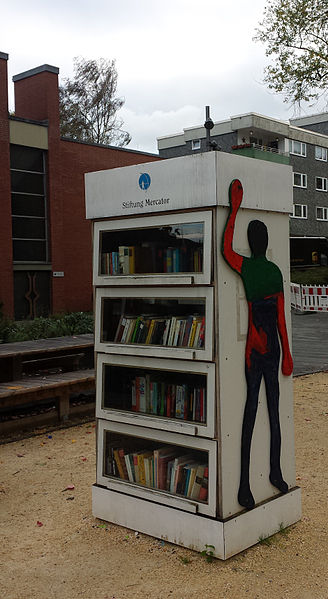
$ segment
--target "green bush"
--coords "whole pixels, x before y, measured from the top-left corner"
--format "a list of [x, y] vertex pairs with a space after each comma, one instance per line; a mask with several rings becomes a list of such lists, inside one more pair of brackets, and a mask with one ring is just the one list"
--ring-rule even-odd
[[67, 336], [90, 333], [93, 333], [94, 322], [92, 313], [81, 312], [64, 314], [59, 314], [48, 317], [40, 317], [33, 320], [17, 321], [13, 321], [3, 317], [0, 306], [0, 343], [15, 342], [45, 338]]

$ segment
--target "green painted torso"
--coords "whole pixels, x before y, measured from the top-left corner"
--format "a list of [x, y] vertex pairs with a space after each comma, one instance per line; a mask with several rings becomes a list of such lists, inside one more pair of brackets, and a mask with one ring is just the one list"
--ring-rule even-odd
[[243, 258], [241, 273], [246, 295], [248, 301], [252, 301], [261, 299], [279, 292], [283, 291], [283, 282], [281, 272], [278, 266], [272, 262], [268, 261], [265, 256], [258, 256], [260, 257]]

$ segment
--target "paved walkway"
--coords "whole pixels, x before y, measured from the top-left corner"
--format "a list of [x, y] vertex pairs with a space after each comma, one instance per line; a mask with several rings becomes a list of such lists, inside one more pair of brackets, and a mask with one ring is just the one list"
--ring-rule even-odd
[[328, 312], [322, 313], [313, 312], [309, 313], [298, 313], [292, 312], [292, 342], [294, 365], [294, 375], [307, 374], [320, 371], [328, 371]]

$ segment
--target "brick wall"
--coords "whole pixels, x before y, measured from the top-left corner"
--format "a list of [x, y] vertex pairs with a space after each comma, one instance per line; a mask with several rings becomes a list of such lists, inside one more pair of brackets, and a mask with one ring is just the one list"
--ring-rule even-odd
[[92, 306], [92, 254], [91, 223], [85, 217], [84, 173], [147, 162], [159, 159], [153, 156], [131, 151], [110, 149], [91, 145], [61, 140], [60, 147], [56, 181], [56, 191], [60, 201], [60, 207], [61, 217], [59, 221], [55, 212], [51, 212], [51, 229], [52, 233], [51, 246], [53, 270], [66, 272], [64, 278], [53, 278], [53, 311], [61, 311], [90, 310]]
[[10, 165], [9, 138], [8, 103], [7, 57], [0, 52], [0, 154], [1, 158], [0, 163], [0, 257], [1, 261], [0, 276], [0, 303], [3, 304], [5, 313], [12, 317], [13, 314], [13, 286], [12, 263], [12, 236], [11, 213]]
[[158, 157], [138, 152], [108, 148], [94, 145], [61, 140], [59, 128], [58, 69], [46, 65], [15, 78], [15, 114], [19, 117], [36, 120], [48, 120], [48, 208], [50, 255], [53, 271], [64, 271], [64, 277], [52, 278], [52, 312], [92, 310], [92, 258], [91, 223], [85, 219], [84, 173], [157, 160]]

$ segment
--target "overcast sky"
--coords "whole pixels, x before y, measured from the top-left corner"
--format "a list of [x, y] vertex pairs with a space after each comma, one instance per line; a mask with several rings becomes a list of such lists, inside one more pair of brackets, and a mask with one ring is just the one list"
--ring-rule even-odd
[[[156, 137], [181, 132], [183, 128], [203, 124], [205, 105], [211, 105], [211, 116], [215, 122], [234, 115], [253, 112], [286, 120], [299, 115], [279, 97], [268, 90], [263, 83], [263, 69], [267, 62], [263, 45], [252, 41], [255, 29], [263, 15], [265, 0], [229, 0], [116, 0], [10, 0], [1, 6], [1, 51], [9, 54], [9, 82], [14, 75], [46, 63], [60, 68], [60, 78], [73, 76], [73, 57], [115, 59], [118, 73], [118, 94], [126, 99], [120, 114], [124, 121], [124, 127], [132, 136], [130, 148], [152, 152], [157, 152]], [[307, 108], [301, 115], [314, 113], [315, 109]], [[10, 106], [13, 110], [13, 92], [11, 88]]]

